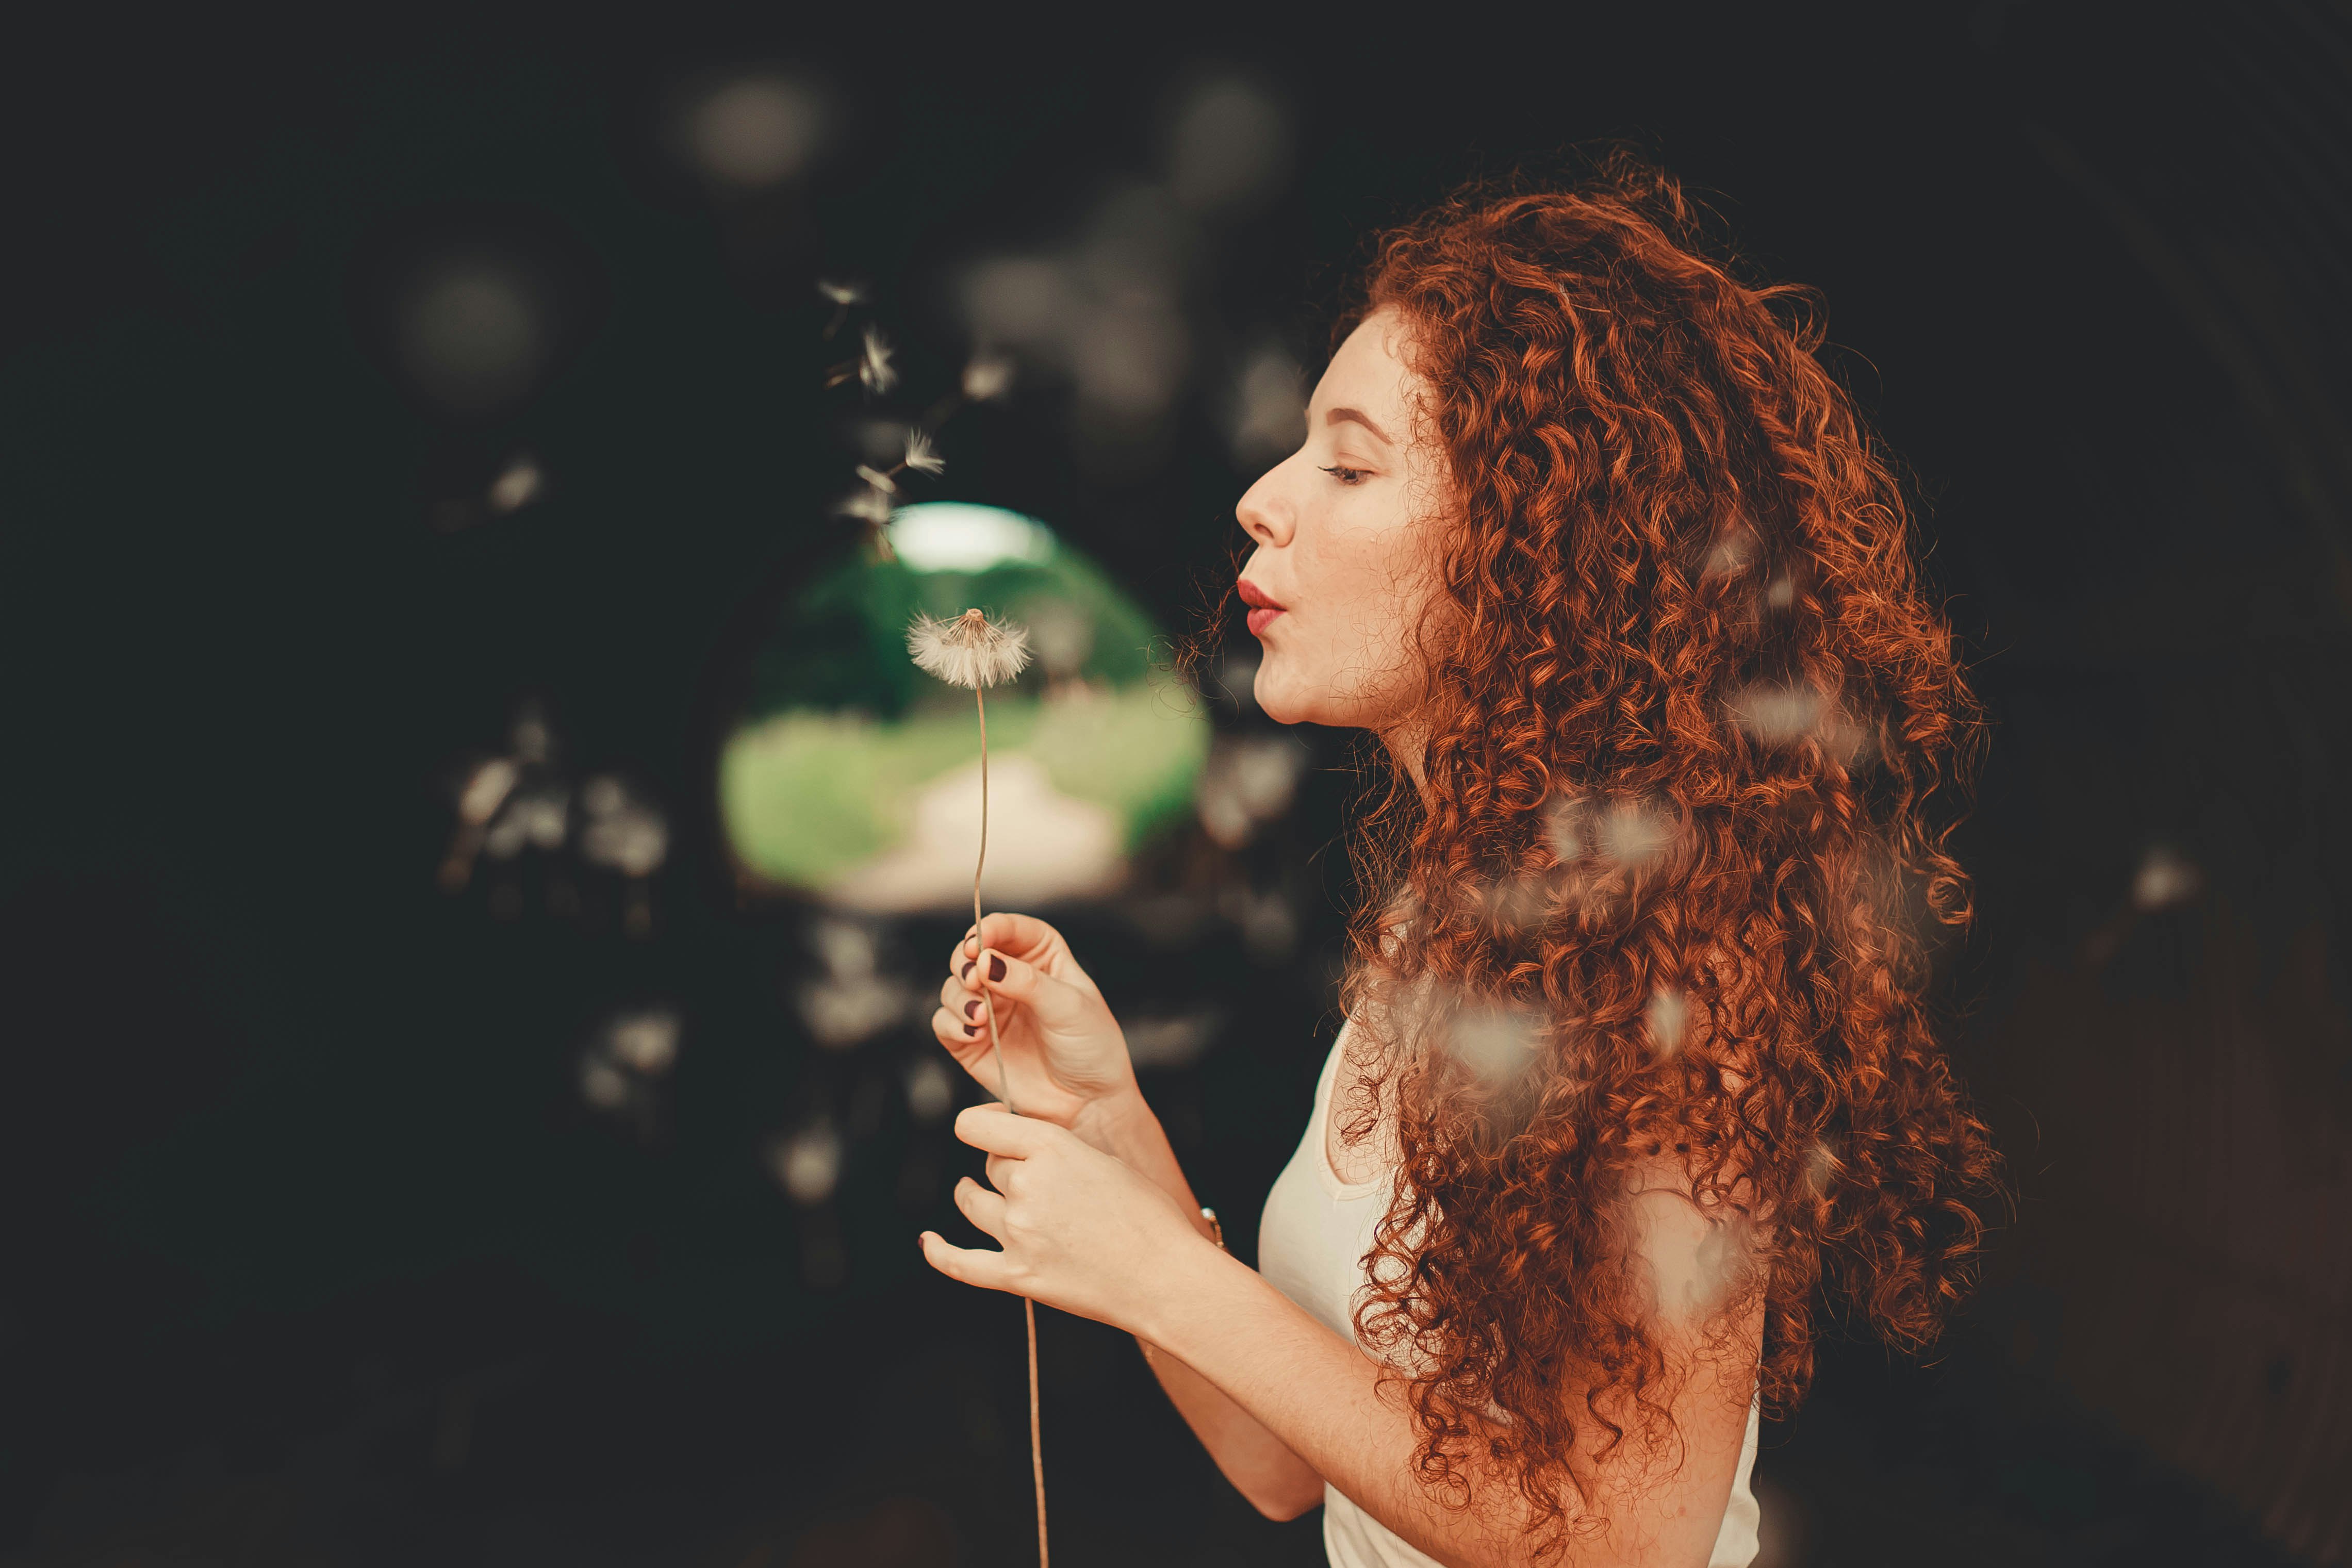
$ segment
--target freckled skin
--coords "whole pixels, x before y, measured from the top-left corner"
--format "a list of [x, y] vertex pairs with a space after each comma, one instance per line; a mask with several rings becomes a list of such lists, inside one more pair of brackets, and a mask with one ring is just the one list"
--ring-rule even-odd
[[[1409, 633], [1430, 599], [1422, 574], [1431, 532], [1442, 521], [1447, 480], [1436, 443], [1413, 439], [1423, 382], [1405, 363], [1402, 323], [1385, 308], [1366, 319], [1339, 347], [1313, 394], [1304, 445], [1254, 483], [1236, 508], [1237, 520], [1257, 545], [1242, 576], [1284, 610], [1260, 633], [1265, 652], [1254, 684], [1256, 702], [1277, 721], [1388, 730], [1416, 696]], [[1377, 431], [1340, 412], [1360, 413]]]

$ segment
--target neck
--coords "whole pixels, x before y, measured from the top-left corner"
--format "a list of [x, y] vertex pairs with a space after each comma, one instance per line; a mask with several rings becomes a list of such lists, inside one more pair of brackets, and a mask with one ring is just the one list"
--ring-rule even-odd
[[1423, 762], [1427, 737], [1425, 727], [1419, 724], [1405, 724], [1379, 731], [1380, 738], [1400, 768], [1406, 773], [1426, 803], [1429, 792]]

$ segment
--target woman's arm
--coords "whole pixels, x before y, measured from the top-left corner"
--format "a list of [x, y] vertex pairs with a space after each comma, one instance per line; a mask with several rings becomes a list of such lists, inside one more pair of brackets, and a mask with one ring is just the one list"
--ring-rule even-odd
[[[1260, 1513], [1277, 1521], [1295, 1519], [1323, 1501], [1323, 1477], [1233, 1398], [1181, 1360], [1139, 1333], [1138, 1343], [1165, 1393], [1225, 1477]], [[1139, 1094], [1125, 1103], [1093, 1108], [1073, 1130], [1092, 1146], [1118, 1158], [1171, 1197], [1205, 1240], [1211, 1236], [1206, 1223], [1198, 1219], [1200, 1207], [1158, 1119]]]
[[[1170, 1291], [1141, 1332], [1181, 1358], [1344, 1494], [1406, 1541], [1452, 1568], [1522, 1563], [1531, 1556], [1532, 1513], [1512, 1486], [1484, 1484], [1466, 1509], [1451, 1508], [1419, 1481], [1412, 1465], [1418, 1436], [1399, 1387], [1364, 1351], [1340, 1338], [1241, 1265], [1202, 1258], [1187, 1270], [1190, 1289]], [[1680, 1461], [1651, 1454], [1629, 1437], [1627, 1450], [1587, 1475], [1594, 1500], [1571, 1517], [1606, 1526], [1573, 1545], [1562, 1561], [1575, 1568], [1625, 1564], [1703, 1568], [1719, 1532], [1743, 1445], [1761, 1311], [1740, 1339], [1750, 1347], [1746, 1356], [1685, 1363], [1686, 1378], [1670, 1407], [1682, 1437]]]
[[[1177, 1358], [1296, 1458], [1416, 1547], [1454, 1568], [1486, 1568], [1529, 1559], [1533, 1515], [1510, 1485], [1482, 1485], [1468, 1507], [1456, 1509], [1422, 1485], [1412, 1463], [1418, 1433], [1397, 1386], [1364, 1351], [1325, 1328], [1253, 1271], [1206, 1241], [1170, 1194], [1067, 1131], [976, 1107], [958, 1119], [958, 1136], [990, 1152], [991, 1189], [967, 1180], [956, 1189], [960, 1209], [1004, 1246], [1002, 1252], [957, 1249], [929, 1232], [921, 1242], [931, 1264], [964, 1282], [1016, 1292], [1128, 1329]], [[1749, 1313], [1724, 1357], [1696, 1354], [1700, 1317], [1676, 1282], [1706, 1277], [1708, 1224], [1681, 1196], [1645, 1194], [1640, 1247], [1661, 1287], [1657, 1329], [1683, 1381], [1670, 1406], [1681, 1439], [1676, 1452], [1659, 1455], [1632, 1437], [1584, 1478], [1591, 1499], [1576, 1521], [1595, 1528], [1573, 1541], [1565, 1561], [1575, 1567], [1703, 1568], [1719, 1529], [1741, 1448], [1760, 1336], [1760, 1312]]]
[[[1118, 1024], [1059, 932], [1031, 916], [999, 912], [952, 950], [933, 1030], [942, 1045], [984, 1085], [997, 1087], [995, 1051], [986, 1035], [981, 993], [993, 993], [1006, 1076], [1022, 1113], [1068, 1127], [1081, 1140], [1129, 1166], [1175, 1203], [1193, 1228], [1207, 1235], [1198, 1205], [1160, 1123], [1140, 1096]], [[1258, 1511], [1276, 1519], [1295, 1518], [1322, 1500], [1322, 1479], [1224, 1394], [1178, 1361], [1139, 1341], [1161, 1385], [1223, 1474]]]

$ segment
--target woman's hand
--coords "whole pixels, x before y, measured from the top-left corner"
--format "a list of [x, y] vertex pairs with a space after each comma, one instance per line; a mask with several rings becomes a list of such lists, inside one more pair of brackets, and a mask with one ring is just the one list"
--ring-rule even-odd
[[950, 956], [950, 971], [933, 1022], [935, 1035], [962, 1067], [991, 1094], [1001, 1092], [982, 990], [992, 998], [1012, 1103], [1024, 1114], [1075, 1130], [1098, 1147], [1107, 1146], [1103, 1124], [1130, 1111], [1140, 1099], [1122, 1031], [1097, 988], [1055, 928], [1025, 915], [989, 914], [977, 934], [968, 933]]
[[920, 1236], [925, 1259], [937, 1270], [963, 1283], [1020, 1294], [1070, 1312], [1139, 1333], [1154, 1305], [1181, 1292], [1188, 1276], [1225, 1259], [1165, 1192], [1119, 1160], [1097, 1150], [1063, 1128], [992, 1105], [969, 1107], [956, 1118], [957, 1138], [988, 1152], [988, 1186], [962, 1177], [952, 1195], [959, 1208], [973, 1224], [1002, 1245], [1002, 1251], [953, 1247], [931, 1230]]

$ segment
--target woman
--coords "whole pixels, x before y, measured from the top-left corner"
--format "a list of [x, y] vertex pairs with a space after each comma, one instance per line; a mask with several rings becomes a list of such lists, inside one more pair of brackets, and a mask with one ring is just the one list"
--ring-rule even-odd
[[1820, 339], [1795, 290], [1748, 287], [1696, 248], [1692, 211], [1665, 177], [1620, 155], [1575, 189], [1460, 197], [1383, 241], [1356, 319], [1313, 395], [1305, 445], [1251, 487], [1236, 514], [1255, 545], [1239, 586], [1264, 650], [1255, 698], [1276, 720], [1358, 727], [1378, 737], [1390, 789], [1359, 835], [1370, 901], [1354, 921], [1347, 1010], [1305, 1138], [1267, 1202], [1258, 1272], [1223, 1252], [1132, 1075], [1118, 1027], [1057, 933], [1026, 916], [993, 915], [955, 951], [934, 1029], [960, 1061], [991, 1084], [980, 990], [992, 991], [1016, 1117], [982, 1106], [958, 1118], [958, 1136], [989, 1153], [987, 1185], [961, 1182], [957, 1205], [1001, 1251], [921, 1239], [934, 1268], [1129, 1330], [1222, 1471], [1266, 1515], [1288, 1519], [1322, 1501], [1333, 1563], [1746, 1563], [1757, 1551], [1750, 1473], [1759, 1406], [1788, 1407], [1808, 1379], [1812, 1302], [1825, 1285], [1896, 1344], [1925, 1344], [1962, 1287], [1994, 1158], [1929, 1030], [1927, 934], [1967, 919], [1967, 884], [1928, 818], [1978, 731], [1948, 632], [1916, 582], [1898, 486], [1814, 353]]

